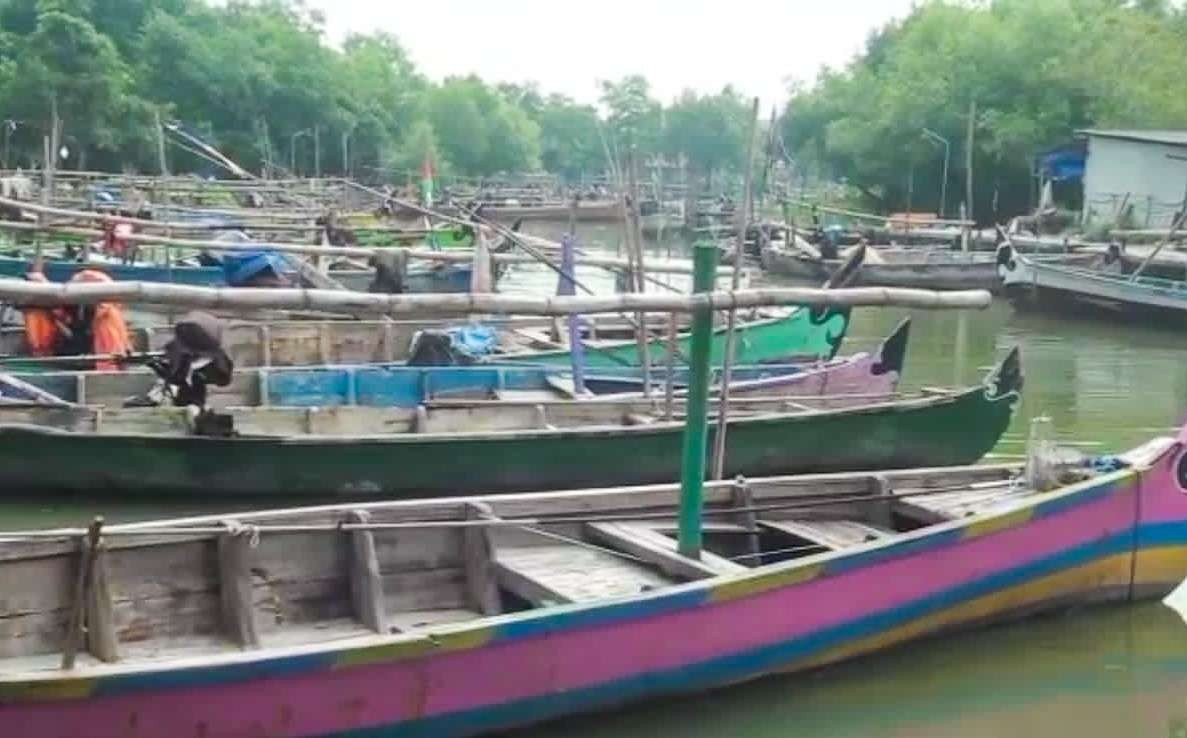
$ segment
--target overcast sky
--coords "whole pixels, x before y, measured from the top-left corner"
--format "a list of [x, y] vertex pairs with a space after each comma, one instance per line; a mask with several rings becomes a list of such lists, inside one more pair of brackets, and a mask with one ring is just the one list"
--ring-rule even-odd
[[840, 66], [860, 50], [870, 30], [910, 11], [911, 0], [569, 0], [309, 0], [307, 4], [324, 12], [331, 41], [337, 41], [350, 32], [388, 31], [398, 36], [420, 69], [433, 78], [476, 73], [490, 82], [536, 80], [545, 92], [562, 92], [587, 103], [598, 100], [598, 81], [640, 72], [650, 80], [655, 94], [666, 103], [687, 87], [710, 93], [731, 82], [745, 94], [761, 96], [765, 109], [785, 100], [788, 79], [812, 81], [822, 66]]

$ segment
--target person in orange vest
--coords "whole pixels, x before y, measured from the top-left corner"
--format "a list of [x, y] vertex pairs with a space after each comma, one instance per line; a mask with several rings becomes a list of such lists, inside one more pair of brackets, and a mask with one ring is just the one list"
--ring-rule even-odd
[[[58, 316], [53, 308], [29, 306], [22, 308], [26, 346], [30, 356], [39, 357], [53, 356], [57, 352], [62, 336], [62, 331]], [[25, 275], [28, 281], [46, 283], [49, 279], [35, 266]]]
[[[119, 355], [131, 353], [132, 349], [126, 322], [120, 305], [112, 302], [103, 302], [92, 306], [81, 306], [74, 311], [74, 319], [72, 328], [80, 337], [90, 335], [90, 353], [101, 355]], [[97, 269], [87, 268], [76, 273], [71, 279], [70, 283], [112, 283], [111, 277]], [[120, 363], [112, 360], [97, 360], [96, 369], [103, 371], [113, 371], [121, 369]]]

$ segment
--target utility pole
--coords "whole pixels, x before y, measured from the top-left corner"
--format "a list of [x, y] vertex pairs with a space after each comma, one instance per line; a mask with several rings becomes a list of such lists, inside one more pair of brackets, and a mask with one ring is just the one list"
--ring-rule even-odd
[[947, 192], [947, 187], [949, 171], [950, 151], [950, 143], [947, 139], [931, 129], [923, 128], [923, 135], [934, 142], [942, 144], [944, 148], [944, 161], [942, 173], [940, 206], [939, 215], [941, 219], [945, 217], [946, 212]]
[[320, 159], [320, 126], [315, 125], [313, 129], [314, 153], [314, 162], [315, 178], [320, 178], [321, 174]]
[[975, 221], [975, 212], [973, 199], [974, 195], [974, 175], [973, 171], [974, 163], [975, 124], [976, 116], [976, 103], [975, 99], [970, 102], [970, 106], [967, 125], [966, 152], [966, 192], [967, 218]]
[[159, 109], [155, 111], [155, 120], [157, 132], [157, 152], [158, 156], [159, 172], [162, 177], [168, 177], [169, 173], [167, 164], [164, 129]]

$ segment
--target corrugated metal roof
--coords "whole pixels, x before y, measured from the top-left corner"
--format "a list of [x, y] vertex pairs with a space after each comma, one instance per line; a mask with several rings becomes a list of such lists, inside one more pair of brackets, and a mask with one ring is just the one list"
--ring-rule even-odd
[[1077, 135], [1092, 136], [1180, 146], [1187, 146], [1187, 130], [1165, 129], [1085, 129], [1077, 131]]

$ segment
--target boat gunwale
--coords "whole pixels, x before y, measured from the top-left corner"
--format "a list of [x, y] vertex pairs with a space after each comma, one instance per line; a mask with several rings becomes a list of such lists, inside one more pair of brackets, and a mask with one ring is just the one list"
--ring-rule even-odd
[[[225, 438], [196, 435], [141, 431], [79, 431], [27, 423], [0, 422], [0, 435], [9, 430], [49, 436], [88, 437], [99, 439], [172, 441], [182, 439], [193, 442], [214, 443], [268, 443], [282, 445], [384, 444], [517, 439], [522, 440], [609, 435], [660, 435], [682, 430], [685, 420], [660, 420], [642, 425], [613, 424], [601, 423], [566, 427], [471, 431], [427, 432], [401, 431], [344, 435], [316, 434], [278, 434], [254, 433]], [[891, 412], [924, 411], [975, 399], [978, 394], [983, 396], [985, 405], [991, 407], [1003, 402], [1013, 404], [1021, 395], [1016, 388], [994, 396], [993, 388], [986, 380], [980, 384], [942, 395], [925, 395], [839, 408], [798, 410], [782, 412], [759, 412], [729, 419], [726, 427], [732, 428], [775, 425], [822, 417], [844, 419]], [[455, 404], [423, 403], [428, 409], [453, 410], [568, 406], [578, 408], [589, 401], [582, 400], [517, 401], [513, 400], [479, 401], [459, 400]], [[222, 411], [231, 413], [238, 409], [262, 415], [269, 411], [315, 412], [322, 408], [294, 406], [230, 406]], [[411, 408], [393, 408], [350, 406], [331, 406], [324, 409], [331, 412], [402, 410], [410, 413]], [[717, 426], [718, 420], [710, 417], [708, 424], [710, 431]], [[84, 406], [75, 407], [102, 411], [103, 406]], [[52, 410], [57, 406], [24, 405]], [[150, 408], [146, 416], [153, 417]], [[162, 413], [156, 417], [169, 417]]]

